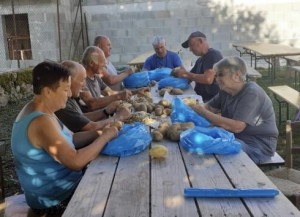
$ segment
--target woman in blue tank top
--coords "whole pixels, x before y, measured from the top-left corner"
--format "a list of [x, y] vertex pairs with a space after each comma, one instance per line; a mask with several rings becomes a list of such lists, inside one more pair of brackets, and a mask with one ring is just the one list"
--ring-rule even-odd
[[[50, 61], [46, 61], [37, 65], [33, 70], [32, 76], [34, 97], [20, 112], [14, 123], [12, 133], [11, 143], [17, 174], [28, 204], [37, 214], [50, 214], [61, 215], [81, 179], [83, 175], [82, 171], [91, 160], [93, 160], [107, 143], [118, 135], [117, 127], [104, 128], [100, 137], [96, 131], [84, 132], [73, 134], [56, 118], [54, 112], [65, 107], [67, 99], [71, 96], [70, 85], [70, 72], [61, 65]], [[94, 141], [86, 146], [87, 141]]]

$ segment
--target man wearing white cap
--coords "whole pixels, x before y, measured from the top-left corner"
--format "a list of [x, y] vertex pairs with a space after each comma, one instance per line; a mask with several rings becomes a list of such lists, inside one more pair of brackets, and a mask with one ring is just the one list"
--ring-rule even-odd
[[189, 73], [185, 69], [177, 68], [172, 71], [172, 75], [176, 77], [188, 78], [191, 81], [195, 81], [195, 87], [194, 89], [197, 94], [202, 96], [204, 102], [208, 101], [215, 95], [219, 92], [219, 87], [215, 79], [215, 73], [213, 69], [212, 69], [214, 64], [223, 58], [222, 54], [217, 50], [210, 48], [205, 35], [201, 32], [197, 31], [191, 34], [186, 41], [182, 43], [182, 48], [189, 48], [192, 53], [197, 56], [200, 56], [193, 67]]

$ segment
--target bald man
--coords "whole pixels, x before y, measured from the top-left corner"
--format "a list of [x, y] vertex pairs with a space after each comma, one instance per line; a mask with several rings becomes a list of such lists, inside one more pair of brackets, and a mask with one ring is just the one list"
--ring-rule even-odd
[[94, 46], [96, 46], [100, 48], [104, 53], [106, 60], [106, 68], [101, 71], [102, 76], [102, 80], [113, 90], [119, 91], [124, 89], [124, 87], [122, 81], [127, 77], [133, 73], [134, 73], [136, 69], [134, 67], [130, 67], [122, 71], [118, 71], [108, 59], [111, 55], [111, 51], [112, 47], [109, 38], [105, 36], [100, 35], [95, 37], [94, 42]]
[[86, 86], [80, 94], [80, 98], [83, 100], [90, 110], [94, 110], [96, 109], [103, 108], [112, 102], [118, 100], [127, 100], [133, 95], [137, 94], [146, 95], [146, 92], [150, 91], [149, 87], [144, 87], [133, 90], [129, 90], [117, 91], [113, 90], [105, 84], [102, 79], [102, 71], [106, 69], [105, 56], [103, 51], [99, 48], [95, 46], [90, 46], [86, 48], [83, 54], [82, 61], [81, 61], [86, 70], [87, 76], [85, 80], [86, 82]]
[[[65, 61], [61, 64], [70, 70], [71, 74], [71, 88], [72, 96], [68, 100], [65, 108], [55, 112], [56, 116], [73, 132], [88, 131], [102, 128], [110, 122], [118, 121], [123, 121], [130, 117], [131, 115], [129, 110], [125, 108], [121, 107], [117, 110], [120, 105], [121, 100], [115, 101], [110, 104], [105, 108], [100, 110], [96, 110], [92, 112], [83, 113], [80, 107], [79, 100], [79, 96], [81, 91], [84, 86], [85, 82], [86, 74], [85, 68], [80, 64], [76, 62], [72, 61]], [[109, 114], [112, 114], [115, 113], [114, 117], [109, 117]]]

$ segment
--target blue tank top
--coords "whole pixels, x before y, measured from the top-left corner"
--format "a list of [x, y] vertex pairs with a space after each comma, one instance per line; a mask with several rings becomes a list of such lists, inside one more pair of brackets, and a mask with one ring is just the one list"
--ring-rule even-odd
[[[32, 120], [37, 117], [46, 114], [36, 111], [34, 111], [18, 121], [14, 122], [13, 127], [11, 141], [11, 146], [16, 170], [20, 183], [25, 195], [27, 203], [30, 207], [37, 209], [41, 209], [54, 206], [65, 200], [72, 195], [81, 179], [83, 175], [82, 171], [73, 171], [56, 161], [43, 149], [35, 148], [30, 142], [27, 135], [28, 127]], [[67, 141], [74, 147], [71, 134], [65, 126], [60, 122], [62, 128], [61, 132]]]

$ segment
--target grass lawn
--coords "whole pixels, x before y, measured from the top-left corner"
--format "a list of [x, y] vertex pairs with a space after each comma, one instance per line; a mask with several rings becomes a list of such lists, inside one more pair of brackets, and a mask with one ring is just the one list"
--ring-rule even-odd
[[[7, 146], [7, 150], [6, 154], [3, 158], [4, 167], [5, 191], [6, 196], [17, 194], [22, 192], [15, 172], [13, 163], [13, 159], [10, 148], [10, 138], [12, 127], [13, 122], [15, 118], [20, 110], [31, 98], [23, 99], [17, 102], [8, 104], [7, 106], [0, 109], [0, 140], [6, 141]], [[294, 83], [293, 72], [289, 75], [285, 72], [289, 69], [282, 67], [276, 70], [276, 78], [274, 81], [273, 86], [277, 85], [288, 85], [294, 88]], [[271, 93], [266, 87], [271, 86], [270, 80], [267, 76], [267, 70], [262, 68], [257, 70], [263, 75], [263, 78], [258, 79], [257, 82], [267, 93], [271, 97], [277, 117], [278, 119], [278, 104]], [[285, 159], [285, 123], [278, 127], [280, 135], [278, 139], [277, 152]], [[294, 158], [294, 168], [300, 170], [300, 156]], [[296, 113], [296, 109], [290, 106], [290, 117], [293, 121]], [[300, 136], [296, 134], [294, 141], [296, 144], [300, 144]], [[282, 110], [285, 112], [285, 109]]]

